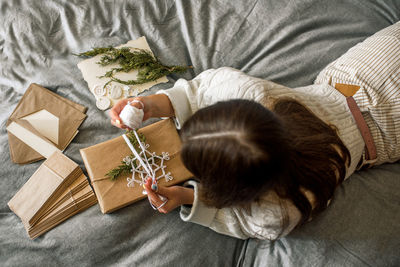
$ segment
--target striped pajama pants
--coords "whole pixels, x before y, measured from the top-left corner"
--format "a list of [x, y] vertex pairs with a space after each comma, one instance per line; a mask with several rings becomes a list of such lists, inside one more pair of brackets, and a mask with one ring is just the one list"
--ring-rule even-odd
[[394, 162], [400, 159], [400, 22], [396, 23], [378, 32], [352, 48], [339, 58], [327, 66], [318, 76], [315, 81], [315, 84], [329, 83], [334, 88], [336, 83], [354, 85], [361, 87], [353, 96], [360, 109], [373, 137], [377, 152], [377, 160], [376, 165], [388, 162]]

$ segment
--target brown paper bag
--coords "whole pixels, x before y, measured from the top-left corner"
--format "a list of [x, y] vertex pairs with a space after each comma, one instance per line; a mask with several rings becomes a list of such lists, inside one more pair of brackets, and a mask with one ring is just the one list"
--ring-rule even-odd
[[68, 198], [64, 199], [59, 198], [57, 202], [59, 204], [55, 208], [51, 207], [51, 212], [48, 213], [43, 217], [34, 225], [25, 224], [25, 227], [29, 236], [33, 239], [37, 237], [46, 232], [75, 214], [84, 210], [97, 203], [97, 200], [84, 175], [83, 176], [85, 180], [86, 184], [78, 190], [73, 192], [68, 190]]
[[[51, 113], [59, 118], [59, 131], [58, 144], [54, 144], [61, 150], [64, 150], [75, 135], [79, 126], [83, 122], [86, 117], [85, 113], [87, 109], [81, 105], [80, 105], [58, 95], [36, 84], [31, 84], [20, 101], [7, 122], [7, 126], [12, 122], [16, 120], [41, 110], [44, 109]], [[12, 134], [8, 132], [9, 144], [11, 158], [15, 163], [24, 164], [43, 159], [42, 156]]]
[[20, 217], [23, 222], [33, 225], [41, 216], [46, 210], [72, 182], [82, 174], [82, 171], [77, 164], [65, 156], [60, 152], [57, 151], [41, 165], [31, 177], [9, 202], [8, 205], [12, 211]]
[[[138, 183], [133, 187], [127, 187], [127, 177], [131, 177], [132, 173], [120, 175], [114, 182], [104, 175], [116, 167], [120, 165], [124, 157], [133, 154], [121, 136], [105, 142], [80, 150], [85, 165], [87, 170], [99, 203], [102, 213], [109, 213], [146, 197], [143, 193], [143, 189]], [[184, 166], [180, 158], [180, 150], [181, 142], [172, 120], [169, 119], [160, 121], [138, 130], [138, 132], [143, 133], [146, 138], [146, 142], [149, 146], [148, 150], [154, 152], [158, 155], [164, 152], [168, 152], [170, 156], [170, 160], [165, 161], [166, 167], [166, 172], [171, 172], [173, 180], [166, 182], [164, 178], [159, 180], [159, 184], [169, 186], [182, 182], [193, 176]]]
[[60, 206], [67, 202], [72, 198], [73, 198], [73, 195], [82, 190], [86, 187], [90, 187], [86, 177], [83, 173], [74, 181], [56, 198], [42, 214], [38, 221], [39, 224], [42, 221], [44, 217], [51, 213]]
[[45, 225], [40, 227], [36, 227], [31, 230], [28, 231], [28, 234], [31, 239], [34, 239], [45, 233], [64, 221], [78, 213], [83, 211], [96, 204], [98, 202], [97, 201], [94, 195], [93, 195], [90, 202], [88, 201], [76, 203], [76, 205], [68, 209], [67, 212], [63, 213], [62, 215], [55, 218], [50, 221], [49, 222], [49, 223]]

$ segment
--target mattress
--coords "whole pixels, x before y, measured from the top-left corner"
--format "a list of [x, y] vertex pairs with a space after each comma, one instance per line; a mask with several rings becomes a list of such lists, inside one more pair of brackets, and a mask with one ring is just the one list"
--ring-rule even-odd
[[219, 234], [201, 226], [181, 221], [177, 210], [166, 214], [161, 214], [153, 210], [146, 201], [141, 201], [110, 214], [103, 215], [97, 205], [71, 218], [34, 241], [29, 239], [19, 218], [9, 210], [7, 203], [39, 166], [41, 162], [24, 165], [13, 164], [10, 158], [5, 123], [30, 83], [37, 83], [62, 96], [88, 107], [87, 117], [78, 134], [64, 153], [85, 169], [78, 150], [102, 142], [122, 134], [121, 130], [110, 125], [108, 112], [96, 108], [94, 99], [76, 65], [81, 60], [73, 55], [100, 46], [116, 46], [145, 35], [153, 52], [166, 64], [190, 65], [194, 68], [184, 74], [168, 76], [169, 82], [153, 86], [145, 95], [171, 87], [178, 78], [191, 79], [204, 70], [226, 66], [234, 67], [254, 76], [274, 81], [292, 88], [311, 84], [323, 68], [350, 48], [379, 30], [400, 20], [400, 2], [396, 0], [363, 0], [341, 1], [317, 0], [258, 0], [240, 1], [218, 0], [210, 1], [202, 0], [186, 1], [182, 0], [138, 1], [92, 0], [12, 1], [0, 0], [0, 123], [0, 261], [2, 266], [94, 266], [364, 266], [400, 266], [400, 163], [387, 164], [354, 174], [339, 187], [329, 208], [312, 221], [297, 229], [287, 236], [277, 241], [241, 240]]

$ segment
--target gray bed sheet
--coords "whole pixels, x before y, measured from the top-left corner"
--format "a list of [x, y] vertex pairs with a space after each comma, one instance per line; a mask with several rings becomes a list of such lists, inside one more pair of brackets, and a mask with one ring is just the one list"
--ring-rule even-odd
[[107, 112], [102, 112], [95, 107], [94, 100], [76, 65], [80, 61], [72, 54], [100, 46], [114, 46], [145, 35], [154, 53], [166, 64], [188, 64], [194, 66], [193, 70], [182, 75], [169, 77], [169, 83], [156, 86], [147, 93], [170, 87], [178, 78], [190, 79], [206, 69], [229, 66], [240, 69], [250, 74], [292, 87], [311, 84], [320, 70], [351, 47], [377, 31], [400, 20], [400, 1], [351, 0], [343, 1], [322, 0], [176, 1], [77, 1], [56, 0], [52, 1], [20, 1], [0, 0], [0, 177], [0, 265], [5, 266], [262, 266], [400, 266], [400, 163], [388, 164], [354, 174], [340, 186], [330, 207], [317, 218], [278, 241], [241, 240], [221, 235], [201, 226], [182, 222], [177, 211], [164, 215], [153, 211], [145, 200], [104, 216], [97, 205], [69, 219], [33, 242], [29, 239], [18, 217], [8, 209], [7, 203], [38, 167], [41, 162], [21, 166], [11, 163], [5, 123], [30, 83], [37, 83], [61, 95], [88, 107], [88, 117], [81, 127], [80, 132], [64, 153], [84, 167], [78, 150], [122, 134], [120, 130], [110, 126]]

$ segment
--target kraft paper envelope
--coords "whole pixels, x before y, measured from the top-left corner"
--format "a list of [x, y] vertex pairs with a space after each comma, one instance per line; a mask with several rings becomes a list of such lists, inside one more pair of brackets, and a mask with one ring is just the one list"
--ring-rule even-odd
[[[30, 238], [35, 238], [46, 232], [60, 223], [77, 213], [84, 210], [98, 202], [92, 190], [86, 180], [86, 186], [83, 187], [78, 191], [68, 194], [69, 198], [63, 201], [55, 208], [51, 212], [47, 214], [43, 217], [34, 225], [24, 224]], [[61, 199], [58, 200], [61, 201]]]
[[[28, 88], [7, 122], [8, 127], [12, 122], [16, 122], [31, 131], [35, 130], [39, 137], [48, 141], [54, 145], [60, 150], [64, 150], [68, 145], [76, 134], [79, 127], [86, 117], [86, 108], [72, 101], [62, 97], [48, 90], [43, 87], [33, 83]], [[15, 163], [24, 164], [40, 160], [44, 157], [8, 131], [10, 153], [12, 159]], [[58, 118], [58, 132], [57, 143], [52, 140], [45, 137], [35, 126], [29, 118], [35, 117], [38, 112], [45, 112], [43, 110], [51, 114], [46, 117], [51, 118], [54, 124], [54, 117]], [[54, 137], [55, 132], [51, 133]]]
[[[120, 175], [114, 182], [104, 175], [116, 167], [120, 165], [124, 157], [133, 154], [121, 136], [105, 142], [80, 150], [82, 157], [95, 192], [102, 212], [109, 213], [146, 197], [143, 193], [143, 187], [136, 183], [134, 187], [127, 187], [127, 177], [132, 177], [131, 173]], [[193, 176], [184, 166], [180, 158], [180, 152], [181, 142], [174, 124], [171, 119], [166, 119], [155, 123], [138, 130], [138, 132], [143, 133], [149, 146], [148, 150], [154, 152], [158, 155], [164, 152], [168, 152], [170, 156], [170, 160], [165, 160], [166, 172], [171, 172], [173, 180], [166, 182], [164, 177], [159, 180], [160, 185], [170, 186], [184, 181]]]
[[97, 201], [93, 194], [90, 201], [87, 201], [77, 202], [75, 206], [68, 208], [67, 212], [63, 213], [62, 216], [60, 216], [56, 218], [51, 220], [48, 225], [38, 227], [28, 231], [28, 233], [31, 239], [34, 239], [41, 235], [50, 230], [67, 219], [78, 213], [83, 211], [97, 203]]
[[38, 224], [39, 223], [44, 220], [42, 219], [47, 216], [51, 213], [61, 205], [62, 205], [71, 198], [73, 198], [73, 195], [82, 190], [86, 187], [90, 187], [86, 177], [83, 173], [77, 179], [70, 184], [67, 188], [58, 198], [54, 200], [48, 208], [43, 212], [41, 216], [38, 220]]
[[[98, 78], [104, 75], [105, 73], [113, 68], [118, 67], [118, 64], [114, 64], [106, 66], [102, 66], [98, 64], [102, 55], [97, 55], [97, 56], [84, 60], [77, 64], [78, 67], [82, 73], [83, 78], [87, 82], [89, 89], [96, 98], [96, 96], [93, 91], [94, 85], [103, 85], [109, 81], [109, 78]], [[117, 48], [126, 47], [136, 48], [143, 49], [151, 51], [151, 50], [144, 35], [136, 40], [132, 40], [123, 45], [117, 46]], [[169, 80], [164, 76], [154, 81], [143, 84], [133, 85], [132, 87], [139, 93], [144, 91], [159, 83], [165, 83]], [[113, 76], [122, 80], [135, 80], [138, 72], [137, 70], [133, 70], [127, 73], [123, 72], [117, 73]], [[111, 100], [111, 106], [119, 99], [112, 99], [107, 93], [106, 96]], [[112, 82], [109, 84], [120, 84]], [[124, 98], [123, 94], [120, 98]]]
[[68, 207], [68, 212], [65, 213], [58, 217], [54, 219], [47, 225], [35, 228], [30, 231], [28, 231], [28, 234], [31, 239], [34, 239], [45, 233], [64, 221], [69, 218], [80, 212], [81, 212], [96, 204], [98, 202], [95, 199], [90, 202], [80, 202], [75, 205], [77, 206], [73, 206], [69, 208]]
[[57, 151], [39, 167], [31, 177], [9, 202], [8, 205], [12, 211], [20, 217], [23, 222], [33, 225], [53, 202], [74, 180], [82, 174], [82, 171], [77, 164], [65, 156], [60, 152]]

